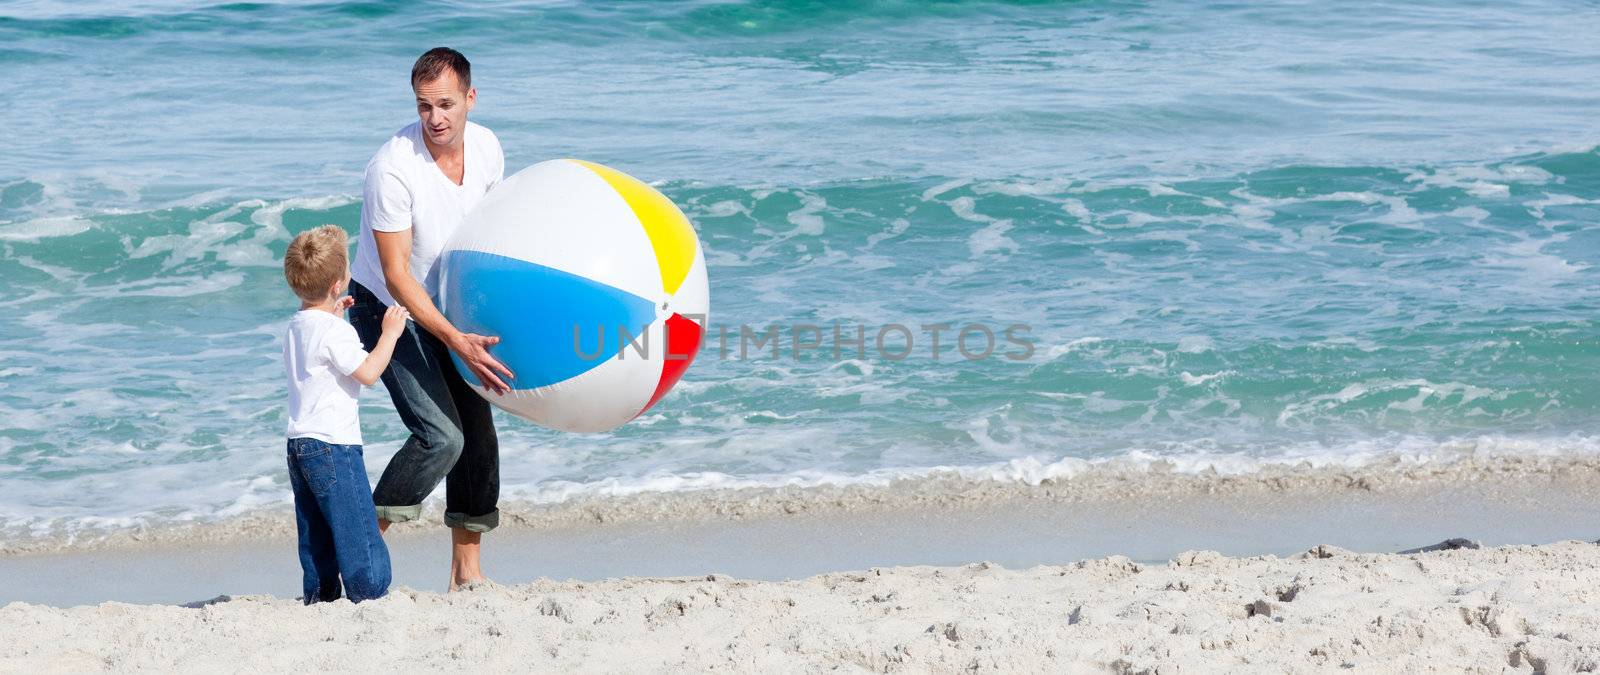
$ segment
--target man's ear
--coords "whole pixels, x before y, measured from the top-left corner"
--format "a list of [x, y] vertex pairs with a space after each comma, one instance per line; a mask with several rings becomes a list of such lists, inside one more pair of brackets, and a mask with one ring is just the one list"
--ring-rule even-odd
[[476, 98], [476, 91], [475, 87], [471, 87], [468, 91], [465, 99], [468, 111], [469, 111], [474, 107]]

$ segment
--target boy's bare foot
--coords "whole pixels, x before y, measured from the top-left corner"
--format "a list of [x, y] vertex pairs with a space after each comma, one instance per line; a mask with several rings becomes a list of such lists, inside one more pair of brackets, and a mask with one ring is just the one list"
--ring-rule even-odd
[[378, 518], [378, 527], [380, 534], [384, 534], [391, 524], [391, 522], [382, 518]]

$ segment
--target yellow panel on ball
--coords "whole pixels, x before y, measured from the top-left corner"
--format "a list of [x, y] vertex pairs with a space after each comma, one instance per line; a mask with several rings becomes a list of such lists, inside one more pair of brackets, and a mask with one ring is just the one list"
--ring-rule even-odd
[[655, 250], [665, 292], [670, 295], [677, 292], [695, 259], [697, 244], [697, 238], [690, 223], [678, 207], [658, 191], [638, 179], [606, 166], [582, 160], [572, 160], [590, 169], [602, 177], [624, 198], [640, 221]]

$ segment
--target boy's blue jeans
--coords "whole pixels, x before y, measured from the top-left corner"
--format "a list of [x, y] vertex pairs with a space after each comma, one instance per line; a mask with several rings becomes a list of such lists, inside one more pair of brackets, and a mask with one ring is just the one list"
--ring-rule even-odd
[[391, 580], [390, 555], [377, 528], [377, 520], [360, 445], [337, 445], [310, 438], [288, 439], [287, 459], [294, 496], [305, 604], [341, 598], [341, 577], [345, 595], [354, 602], [377, 598], [386, 593]]

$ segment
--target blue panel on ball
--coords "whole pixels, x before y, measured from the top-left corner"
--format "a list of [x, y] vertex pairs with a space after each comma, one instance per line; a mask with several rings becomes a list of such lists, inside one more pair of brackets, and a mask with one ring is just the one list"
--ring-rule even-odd
[[[561, 382], [587, 371], [616, 355], [625, 345], [619, 331], [638, 336], [656, 319], [653, 302], [594, 280], [519, 259], [478, 251], [452, 251], [445, 253], [443, 287], [444, 315], [455, 327], [465, 332], [499, 337], [501, 342], [489, 350], [517, 376], [506, 383], [516, 390], [529, 390]], [[456, 368], [469, 383], [482, 384], [453, 353]]]

